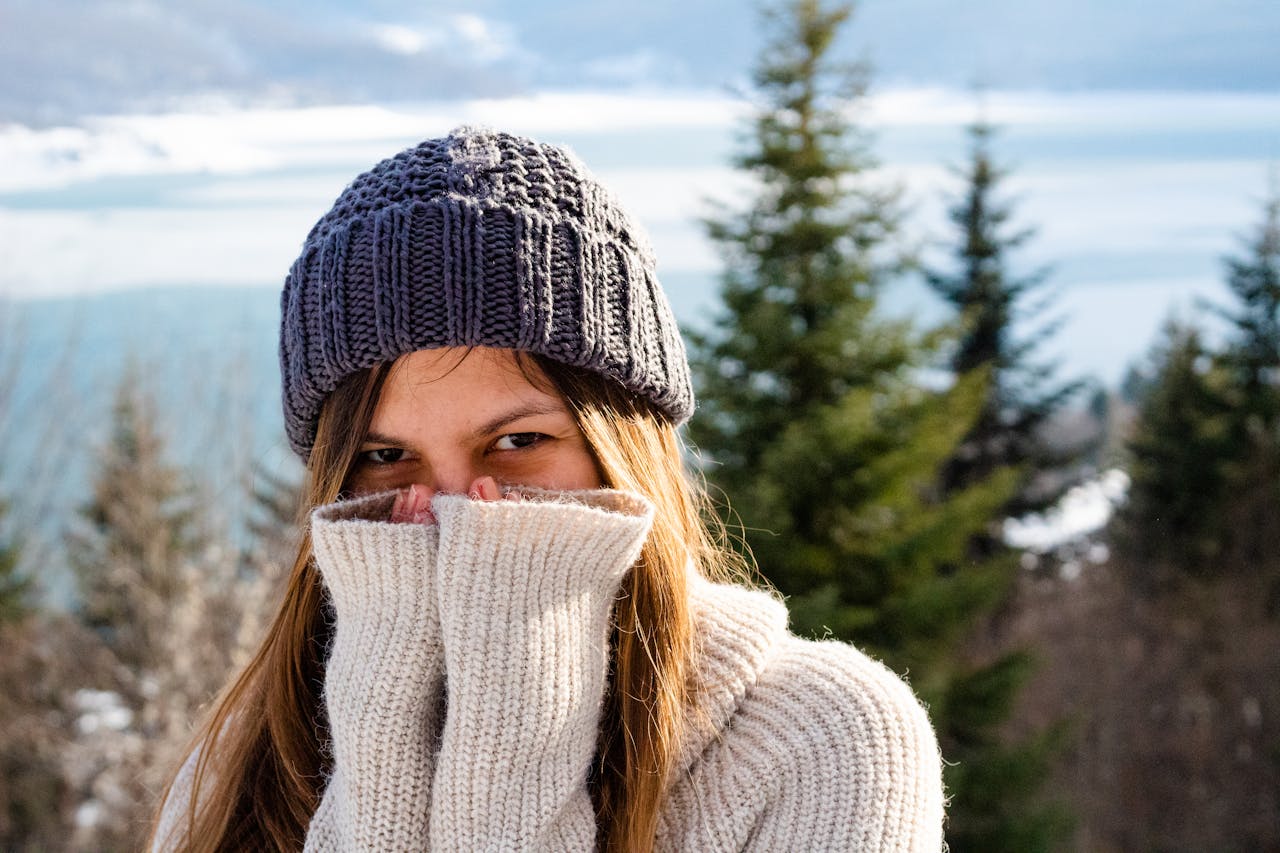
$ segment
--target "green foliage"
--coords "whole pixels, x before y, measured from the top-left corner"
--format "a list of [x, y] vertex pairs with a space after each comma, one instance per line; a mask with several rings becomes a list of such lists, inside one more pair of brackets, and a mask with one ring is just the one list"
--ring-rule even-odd
[[919, 387], [920, 370], [937, 360], [942, 333], [919, 333], [910, 323], [885, 321], [875, 311], [879, 289], [904, 264], [890, 244], [898, 219], [893, 193], [867, 189], [864, 172], [873, 164], [861, 136], [844, 118], [851, 99], [863, 93], [860, 68], [830, 61], [825, 52], [850, 10], [801, 0], [774, 11], [771, 23], [777, 35], [754, 76], [762, 105], [753, 125], [754, 144], [736, 163], [756, 179], [759, 190], [748, 210], [709, 222], [709, 231], [725, 253], [724, 309], [710, 334], [691, 334], [701, 410], [689, 434], [712, 463], [707, 476], [727, 493], [748, 528], [747, 541], [769, 580], [796, 599], [797, 623], [818, 630], [825, 627], [905, 664], [914, 644], [949, 639], [955, 621], [933, 619], [943, 610], [963, 610], [960, 621], [987, 605], [1000, 583], [984, 577], [1005, 568], [961, 566], [968, 537], [991, 522], [991, 509], [1009, 498], [1008, 474], [974, 485], [948, 502], [935, 500], [937, 473], [977, 415], [981, 379], [969, 378], [942, 392]]
[[961, 753], [948, 775], [948, 788], [956, 792], [949, 807], [948, 841], [951, 851], [969, 850], [996, 853], [1019, 853], [1057, 849], [1062, 839], [1070, 834], [1074, 821], [1069, 812], [1060, 804], [1039, 802], [1037, 795], [1056, 755], [1060, 754], [1065, 740], [1064, 729], [1054, 728], [1028, 742], [1022, 742], [1013, 747], [994, 745], [979, 751]]
[[948, 719], [953, 739], [964, 746], [973, 746], [989, 743], [992, 739], [987, 721], [993, 718], [1005, 719], [1012, 709], [1011, 701], [1017, 689], [1031, 673], [1033, 666], [1031, 658], [1025, 652], [1006, 656], [994, 664], [964, 673], [955, 678], [947, 691], [946, 703], [949, 710]]
[[[911, 322], [887, 320], [876, 311], [881, 289], [908, 266], [895, 246], [899, 217], [895, 193], [869, 187], [866, 172], [874, 164], [862, 132], [847, 119], [865, 90], [862, 68], [833, 61], [827, 53], [851, 7], [792, 0], [770, 13], [769, 30], [774, 36], [754, 74], [757, 109], [746, 150], [735, 162], [754, 182], [756, 193], [745, 210], [720, 209], [707, 228], [724, 253], [723, 308], [707, 332], [689, 334], [701, 410], [688, 429], [705, 460], [707, 480], [725, 493], [744, 528], [744, 538], [764, 576], [788, 597], [795, 630], [855, 642], [905, 674], [930, 705], [946, 751], [952, 715], [983, 737], [964, 752], [966, 770], [1022, 756], [1031, 768], [1035, 756], [1004, 747], [995, 735], [1020, 681], [992, 677], [991, 690], [1007, 693], [968, 708], [955, 679], [976, 677], [960, 666], [957, 647], [981, 617], [1007, 594], [1017, 557], [1004, 549], [977, 556], [971, 547], [975, 538], [997, 539], [1003, 512], [1026, 478], [1020, 466], [997, 465], [948, 490], [940, 477], [982, 415], [992, 380], [990, 367], [962, 372], [948, 388], [929, 387], [922, 377], [941, 362], [951, 330], [919, 330]], [[1039, 812], [1019, 817], [1011, 806], [966, 816], [957, 811], [986, 801], [958, 790], [974, 777], [952, 774], [951, 825], [1005, 827], [1008, 837], [1029, 839], [1043, 822]], [[1003, 798], [997, 786], [988, 799]]]
[[1055, 757], [1060, 753], [1066, 737], [1066, 726], [1057, 725], [1031, 738], [1010, 744], [996, 735], [991, 721], [1007, 719], [1012, 711], [1012, 701], [1036, 666], [1026, 653], [1012, 653], [987, 666], [961, 671], [953, 678], [943, 701], [952, 762], [946, 769], [948, 788], [953, 794], [949, 812], [948, 839], [952, 850], [999, 851], [1003, 853], [1050, 849], [1071, 830], [1072, 819], [1060, 806], [1040, 801], [1039, 793]]
[[973, 613], [987, 609], [1005, 589], [1012, 562], [967, 563], [967, 542], [976, 529], [983, 529], [1015, 484], [1011, 469], [942, 501], [934, 500], [933, 479], [969, 424], [982, 381], [975, 374], [945, 394], [927, 393], [906, 382], [891, 390], [854, 389], [836, 404], [817, 406], [807, 417], [794, 419], [761, 458], [751, 489], [733, 502], [744, 519], [766, 520], [774, 535], [751, 537], [754, 553], [770, 580], [792, 595], [796, 628], [818, 635], [828, 629], [915, 673], [953, 643]]
[[1142, 401], [1135, 431], [1129, 444], [1131, 481], [1128, 499], [1117, 520], [1118, 540], [1137, 563], [1155, 574], [1161, 566], [1194, 573], [1210, 571], [1225, 546], [1221, 506], [1229, 497], [1232, 411], [1226, 376], [1216, 368], [1198, 329], [1169, 322], [1149, 358], [1151, 379]]
[[1264, 216], [1254, 236], [1245, 241], [1245, 255], [1227, 258], [1227, 286], [1236, 295], [1237, 310], [1220, 312], [1231, 321], [1233, 333], [1218, 362], [1230, 378], [1230, 398], [1233, 404], [1230, 426], [1232, 441], [1230, 464], [1232, 499], [1225, 522], [1229, 567], [1252, 573], [1268, 571], [1275, 580], [1272, 598], [1280, 602], [1280, 574], [1275, 556], [1280, 545], [1280, 527], [1274, 509], [1280, 501], [1280, 195], [1274, 194], [1264, 206]]
[[[749, 468], [797, 413], [796, 408], [835, 403], [853, 387], [866, 387], [909, 363], [917, 348], [906, 326], [872, 322], [873, 290], [896, 258], [878, 258], [871, 253], [897, 225], [891, 195], [852, 182], [872, 161], [843, 118], [841, 108], [863, 89], [858, 67], [831, 63], [824, 55], [838, 26], [850, 14], [847, 6], [828, 11], [807, 0], [773, 13], [769, 26], [780, 32], [754, 76], [763, 103], [753, 125], [755, 145], [735, 162], [760, 184], [751, 208], [739, 215], [726, 210], [707, 227], [722, 249], [728, 266], [721, 290], [725, 309], [712, 336], [692, 335], [698, 358], [701, 411], [694, 440], [733, 472]], [[744, 410], [754, 413], [750, 424], [737, 417]]]
[[1217, 311], [1233, 326], [1231, 339], [1221, 361], [1232, 373], [1238, 391], [1241, 417], [1257, 419], [1256, 429], [1272, 428], [1280, 418], [1280, 331], [1280, 194], [1265, 203], [1263, 220], [1253, 238], [1245, 241], [1246, 255], [1227, 258], [1226, 284], [1238, 300], [1235, 310], [1221, 308]]
[[1138, 423], [1130, 447], [1131, 496], [1118, 522], [1118, 539], [1157, 580], [1162, 571], [1207, 576], [1235, 570], [1264, 571], [1273, 564], [1280, 533], [1273, 510], [1280, 498], [1280, 198], [1265, 204], [1263, 221], [1254, 238], [1246, 242], [1246, 254], [1227, 259], [1227, 285], [1236, 297], [1235, 307], [1215, 310], [1230, 323], [1230, 336], [1221, 352], [1208, 351], [1198, 330], [1170, 324], [1151, 354], [1150, 381], [1143, 389]]
[[1014, 337], [1013, 324], [1025, 314], [1042, 314], [1048, 309], [1045, 301], [1028, 309], [1026, 299], [1045, 285], [1047, 269], [1019, 277], [1010, 272], [1010, 255], [1034, 235], [1032, 229], [1011, 230], [1012, 206], [1000, 198], [1000, 187], [1009, 172], [995, 164], [990, 149], [994, 128], [980, 121], [969, 128], [972, 149], [967, 167], [960, 172], [966, 183], [965, 193], [950, 207], [949, 216], [956, 229], [953, 271], [928, 270], [925, 281], [960, 315], [963, 328], [950, 359], [950, 368], [958, 375], [983, 368], [990, 377], [980, 414], [944, 473], [944, 482], [948, 490], [978, 481], [1004, 466], [1018, 466], [1024, 478], [1006, 511], [1013, 516], [1041, 510], [1056, 502], [1077, 479], [1061, 470], [1078, 462], [1088, 445], [1057, 449], [1047, 446], [1038, 430], [1086, 385], [1082, 380], [1053, 384], [1054, 364], [1033, 361], [1035, 352], [1058, 328], [1060, 320], [1049, 319], [1024, 340]]

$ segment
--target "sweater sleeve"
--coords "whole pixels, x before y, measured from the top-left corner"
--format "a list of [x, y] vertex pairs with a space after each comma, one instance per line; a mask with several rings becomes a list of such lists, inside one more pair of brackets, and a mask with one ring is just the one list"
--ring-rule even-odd
[[333, 769], [304, 841], [306, 851], [421, 850], [428, 846], [428, 820], [434, 760], [439, 737], [444, 665], [434, 587], [437, 529], [430, 525], [385, 523], [395, 493], [384, 493], [316, 509], [311, 528], [315, 558], [336, 613], [335, 633], [326, 666], [323, 693], [330, 731]]
[[448, 710], [435, 777], [430, 823], [432, 845], [441, 850], [587, 850], [595, 847], [596, 823], [587, 785], [605, 690], [612, 607], [622, 578], [638, 557], [652, 521], [653, 508], [639, 496], [602, 490], [570, 494], [573, 500], [474, 502], [459, 496], [440, 496], [432, 504], [440, 529], [437, 590], [448, 682]]

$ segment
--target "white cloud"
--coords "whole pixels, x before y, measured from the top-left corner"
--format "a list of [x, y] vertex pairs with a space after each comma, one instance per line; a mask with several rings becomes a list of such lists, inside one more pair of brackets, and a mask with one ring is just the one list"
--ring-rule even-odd
[[456, 14], [448, 19], [451, 31], [462, 40], [462, 48], [478, 59], [491, 62], [504, 58], [513, 52], [515, 46], [510, 28], [492, 24], [483, 18], [473, 14]]
[[[634, 131], [722, 130], [727, 136], [745, 114], [742, 104], [720, 93], [655, 90], [618, 93], [584, 91], [539, 92], [526, 96], [392, 106], [235, 109], [225, 105], [207, 111], [92, 118], [81, 127], [34, 130], [13, 124], [0, 129], [0, 191], [54, 187], [105, 176], [193, 172], [244, 173], [300, 165], [373, 161], [404, 145], [463, 123], [486, 124], [551, 139], [579, 133], [624, 133]], [[990, 116], [1013, 136], [1022, 127], [1052, 126], [1065, 136], [1104, 136], [1145, 128], [1274, 128], [1280, 111], [1280, 95], [1033, 95], [1022, 93], [989, 94]], [[1230, 192], [1255, 161], [1206, 158], [1199, 161], [1154, 163], [1100, 159], [1082, 155], [1074, 168], [1047, 162], [1016, 172], [1010, 189], [1038, 194], [1096, 194], [1120, 180], [1142, 185], [1148, 192], [1213, 192], [1215, 185]], [[961, 125], [973, 118], [972, 99], [964, 93], [930, 89], [888, 91], [871, 98], [868, 119], [879, 129]], [[938, 164], [893, 162], [890, 156], [889, 172], [905, 176], [910, 186], [944, 186], [947, 174]], [[475, 35], [483, 22], [463, 26]]]
[[735, 105], [722, 97], [696, 93], [635, 93], [624, 96], [587, 92], [559, 92], [513, 98], [427, 103], [394, 107], [368, 105], [280, 109], [233, 109], [225, 107], [211, 111], [90, 118], [82, 126], [33, 130], [20, 125], [0, 126], [0, 192], [54, 188], [104, 177], [196, 173], [242, 174], [290, 167], [340, 164], [366, 166], [408, 145], [466, 123], [490, 125], [529, 135], [551, 136], [585, 132], [625, 132], [629, 130], [729, 127], [737, 113]]
[[[1149, 162], [1136, 155], [1108, 160], [1082, 156], [1079, 160], [1025, 163], [1003, 184], [1003, 196], [1014, 204], [1018, 223], [1037, 226], [1037, 233], [1023, 250], [1029, 258], [1053, 259], [1076, 253], [1196, 251], [1214, 256], [1232, 247], [1233, 234], [1256, 218], [1257, 192], [1264, 186], [1265, 166], [1257, 161], [1237, 158], [1194, 158]], [[958, 178], [939, 165], [887, 164], [882, 173], [906, 186], [915, 210], [917, 227], [935, 236], [949, 234], [952, 226], [946, 219], [946, 207], [961, 188]]]
[[320, 208], [332, 202], [348, 175], [335, 173], [331, 174], [310, 174], [298, 177], [280, 176], [254, 176], [240, 180], [227, 179], [182, 186], [168, 194], [167, 200], [178, 206], [209, 206], [228, 207], [232, 206], [266, 208], [287, 206]]
[[423, 34], [407, 26], [392, 24], [374, 25], [373, 32], [374, 39], [390, 52], [405, 55], [412, 55], [422, 52], [428, 41]]
[[671, 167], [638, 167], [595, 170], [598, 175], [618, 197], [624, 207], [634, 215], [646, 221], [687, 221], [705, 213], [704, 202], [708, 197], [732, 198], [744, 191], [750, 184], [740, 173], [728, 167], [677, 168]]
[[[0, 279], [8, 290], [31, 295], [180, 282], [276, 282], [315, 218], [357, 172], [402, 148], [463, 123], [488, 124], [554, 141], [585, 144], [588, 162], [651, 233], [662, 270], [710, 274], [720, 263], [697, 223], [707, 197], [733, 201], [750, 186], [715, 150], [728, 150], [743, 106], [719, 93], [654, 91], [619, 94], [580, 91], [535, 93], [526, 97], [401, 105], [239, 110], [224, 106], [212, 112], [97, 118], [78, 128], [0, 128], [0, 193], [23, 193], [11, 204], [0, 196]], [[1177, 294], [1211, 292], [1217, 258], [1256, 217], [1254, 194], [1265, 182], [1265, 162], [1239, 157], [1143, 158], [1140, 149], [1123, 158], [1090, 155], [1087, 145], [1078, 156], [1019, 162], [1006, 190], [1018, 199], [1018, 221], [1042, 227], [1023, 255], [1026, 262], [1063, 261], [1070, 269], [1073, 336], [1103, 340], [1085, 354], [1096, 371], [1116, 376], [1146, 328], [1107, 326], [1106, 317], [1150, 316], [1152, 330]], [[1029, 128], [1052, 137], [1121, 134], [1117, 96], [1035, 98], [1010, 93], [992, 99], [1000, 109], [992, 118], [1032, 123], [1007, 127], [1007, 139]], [[885, 92], [873, 101], [875, 119], [902, 141], [946, 139], [930, 122], [955, 125], [953, 152], [964, 144], [958, 127], [969, 119], [968, 95], [930, 90]], [[942, 164], [918, 153], [901, 160], [888, 148], [877, 180], [902, 182], [913, 205], [912, 233], [936, 237], [950, 233], [944, 217], [944, 190], [955, 192], [957, 181]], [[1174, 126], [1206, 111], [1251, 128], [1263, 103], [1280, 115], [1280, 98], [1245, 98], [1223, 108], [1198, 95], [1158, 99], [1143, 118], [1138, 100], [1131, 103], [1136, 122]], [[1169, 254], [1202, 258], [1195, 271], [1147, 280], [1093, 267], [1089, 254], [1111, 253], [1130, 265]], [[101, 179], [117, 179], [124, 191], [145, 186], [146, 199], [114, 205]], [[1090, 116], [1101, 125], [1071, 124]]]
[[259, 210], [253, 207], [206, 210], [146, 208], [88, 212], [0, 210], [0, 276], [0, 290], [17, 297], [55, 296], [151, 285], [223, 284], [272, 284], [281, 282], [307, 231], [326, 205]]
[[1122, 134], [1142, 129], [1231, 127], [1274, 129], [1280, 109], [1280, 95], [1268, 92], [1089, 91], [1075, 92], [1032, 91], [994, 91], [981, 94], [946, 88], [922, 87], [886, 90], [873, 93], [866, 104], [865, 119], [875, 126], [961, 126], [972, 122], [980, 109], [987, 120], [1002, 127], [1038, 126], [1055, 128], [1059, 132], [1089, 134]]
[[291, 167], [366, 161], [371, 163], [388, 155], [389, 141], [415, 141], [447, 124], [448, 119], [428, 113], [418, 114], [372, 106], [287, 109], [226, 110], [207, 113], [176, 113], [154, 116], [115, 116], [91, 119], [82, 127], [33, 130], [14, 124], [0, 129], [0, 191], [51, 189], [106, 177], [203, 173], [242, 174]]
[[1265, 174], [1260, 163], [1241, 160], [1188, 160], [1152, 164], [1130, 159], [1122, 162], [1095, 164], [1076, 163], [1073, 167], [1029, 172], [1010, 182], [1010, 190], [1021, 194], [1020, 214], [1029, 222], [1043, 223], [1034, 251], [1050, 256], [1085, 247], [1094, 252], [1128, 252], [1197, 251], [1214, 256], [1231, 248], [1234, 234], [1257, 216], [1255, 190], [1262, 190]]
[[371, 25], [370, 31], [376, 43], [391, 53], [406, 56], [413, 56], [435, 50], [447, 50], [456, 56], [464, 56], [481, 64], [497, 62], [520, 52], [510, 28], [492, 23], [475, 14], [463, 13], [432, 18], [432, 25], [413, 25], [402, 23], [384, 23]]
[[83, 127], [34, 131], [16, 124], [0, 130], [0, 191], [49, 189], [111, 176], [157, 175], [199, 171], [244, 172], [271, 166], [260, 150], [212, 116], [166, 116], [166, 119], [106, 119], [88, 123]]
[[533, 134], [561, 134], [579, 132], [623, 132], [629, 130], [722, 127], [728, 129], [741, 114], [741, 107], [730, 99], [718, 95], [699, 92], [638, 91], [622, 94], [599, 92], [547, 92], [520, 98], [469, 101], [464, 109], [467, 119]]

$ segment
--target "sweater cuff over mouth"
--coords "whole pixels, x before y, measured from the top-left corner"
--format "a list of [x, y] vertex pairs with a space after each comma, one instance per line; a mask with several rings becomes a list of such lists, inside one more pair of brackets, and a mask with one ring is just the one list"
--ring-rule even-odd
[[[523, 499], [505, 503], [524, 503], [555, 504], [587, 507], [610, 513], [629, 516], [650, 516], [653, 511], [651, 503], [638, 493], [615, 489], [553, 490], [515, 484], [507, 487], [511, 491], [518, 491]], [[312, 523], [362, 522], [375, 524], [390, 523], [389, 516], [396, 497], [401, 490], [393, 489], [342, 499], [314, 508], [311, 513]], [[440, 493], [436, 495], [433, 502], [468, 501], [473, 500], [465, 495]], [[476, 503], [498, 503], [492, 502], [472, 501]]]
[[606, 488], [571, 490], [546, 489], [516, 484], [504, 486], [504, 493], [519, 493], [520, 499], [514, 500], [484, 501], [473, 499], [468, 496], [454, 493], [441, 493], [434, 496], [432, 504], [433, 511], [443, 505], [452, 505], [458, 503], [472, 503], [480, 506], [545, 505], [582, 508], [612, 515], [641, 518], [652, 517], [653, 507], [648, 499], [637, 493], [624, 490]]
[[516, 583], [524, 595], [529, 592], [521, 580], [538, 577], [546, 585], [568, 584], [568, 589], [619, 580], [637, 559], [654, 519], [654, 507], [645, 497], [629, 492], [607, 489], [564, 491], [521, 489], [522, 500], [477, 501], [461, 495], [437, 495], [431, 504], [439, 530], [439, 574], [443, 581], [465, 566], [493, 571], [490, 581]]
[[616, 582], [636, 559], [652, 524], [655, 507], [642, 495], [614, 489], [550, 490], [517, 486], [521, 500], [479, 501], [460, 494], [438, 494], [431, 503], [436, 524], [396, 523], [388, 521], [398, 490], [384, 491], [320, 506], [311, 513], [311, 537], [317, 565], [338, 610], [397, 609], [418, 601], [435, 583], [440, 557], [449, 556], [515, 570], [563, 563], [570, 576], [560, 578], [571, 586]]
[[322, 523], [360, 522], [371, 523], [389, 523], [389, 516], [396, 497], [401, 490], [396, 489], [377, 492], [339, 500], [313, 508], [311, 514], [312, 524]]
[[393, 490], [326, 505], [313, 510], [311, 518], [311, 539], [317, 567], [339, 613], [385, 614], [425, 608], [432, 604], [438, 533], [435, 525], [391, 523], [387, 520], [396, 495]]

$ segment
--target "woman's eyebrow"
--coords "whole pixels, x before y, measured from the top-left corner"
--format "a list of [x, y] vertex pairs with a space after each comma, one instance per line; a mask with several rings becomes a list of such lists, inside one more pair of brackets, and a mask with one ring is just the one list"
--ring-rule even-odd
[[404, 442], [400, 439], [371, 430], [366, 432], [363, 444], [372, 444], [387, 445], [399, 447], [404, 447]]
[[509, 411], [490, 420], [473, 431], [473, 437], [481, 438], [499, 430], [509, 424], [522, 418], [539, 415], [565, 414], [566, 410], [562, 404], [548, 401], [549, 402], [534, 403]]

